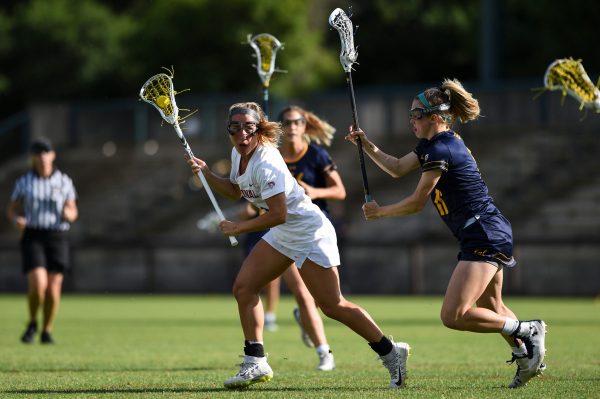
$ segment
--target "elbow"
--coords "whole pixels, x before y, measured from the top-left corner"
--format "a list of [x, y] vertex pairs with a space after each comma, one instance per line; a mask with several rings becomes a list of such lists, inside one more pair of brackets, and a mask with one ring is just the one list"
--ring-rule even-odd
[[419, 200], [414, 203], [415, 212], [419, 212], [423, 210], [427, 202], [425, 199], [425, 201], [421, 200]]
[[269, 215], [269, 227], [271, 227], [283, 224], [287, 221], [287, 210], [270, 210], [266, 213]]
[[280, 212], [275, 215], [276, 226], [277, 225], [278, 225], [286, 223], [287, 219], [287, 212]]
[[400, 178], [404, 176], [408, 173], [408, 171], [401, 169], [397, 169], [396, 170], [392, 170], [389, 174], [394, 178]]
[[421, 211], [422, 211], [425, 206], [427, 201], [426, 200], [424, 201], [420, 199], [414, 199], [410, 202], [409, 209], [409, 213], [417, 213]]
[[425, 203], [417, 203], [415, 206], [415, 210], [414, 212], [416, 213], [420, 212], [424, 209], [425, 205]]

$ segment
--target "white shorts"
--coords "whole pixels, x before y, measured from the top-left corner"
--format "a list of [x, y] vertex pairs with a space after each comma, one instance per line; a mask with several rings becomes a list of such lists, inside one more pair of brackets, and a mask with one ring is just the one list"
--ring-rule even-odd
[[299, 243], [297, 242], [284, 242], [273, 237], [272, 230], [268, 231], [262, 238], [264, 240], [276, 250], [294, 261], [299, 270], [307, 258], [323, 268], [328, 268], [340, 265], [340, 257], [337, 245], [337, 239], [334, 228], [332, 233], [321, 238], [317, 238], [310, 242]]

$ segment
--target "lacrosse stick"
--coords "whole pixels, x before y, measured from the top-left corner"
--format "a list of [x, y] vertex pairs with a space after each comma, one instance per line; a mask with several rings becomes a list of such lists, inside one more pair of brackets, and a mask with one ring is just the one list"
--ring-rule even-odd
[[[352, 22], [342, 9], [337, 8], [329, 15], [329, 24], [338, 31], [340, 37], [341, 43], [340, 61], [346, 74], [346, 80], [348, 85], [352, 112], [353, 120], [353, 130], [360, 130], [359, 125], [351, 71], [353, 70], [352, 66], [356, 61], [358, 54], [354, 46], [354, 42], [353, 38], [354, 32]], [[357, 137], [357, 146], [361, 170], [365, 202], [370, 202], [372, 199], [368, 185], [364, 156], [361, 139]]]
[[[173, 72], [171, 71], [171, 76], [161, 73], [153, 76], [146, 81], [140, 90], [139, 96], [144, 101], [154, 106], [159, 112], [164, 121], [170, 124], [174, 127], [177, 134], [190, 159], [194, 158], [192, 151], [180, 128], [180, 122], [183, 120], [178, 116], [179, 110], [175, 101], [175, 93], [172, 82]], [[201, 170], [197, 174], [201, 181], [207, 193], [218, 216], [219, 222], [225, 220], [224, 216], [202, 172]], [[232, 236], [228, 236], [232, 246], [236, 246], [239, 242]]]
[[572, 57], [567, 59], [558, 59], [551, 63], [547, 69], [544, 76], [544, 87], [541, 92], [548, 90], [553, 91], [558, 90], [562, 91], [562, 102], [568, 94], [580, 102], [580, 111], [584, 108], [594, 109], [596, 113], [600, 113], [600, 80], [595, 87], [585, 70], [580, 60], [574, 60]]
[[274, 72], [286, 72], [288, 71], [280, 70], [275, 68], [275, 62], [276, 54], [279, 49], [283, 49], [283, 44], [271, 34], [263, 33], [252, 37], [250, 33], [247, 37], [247, 43], [254, 49], [257, 60], [256, 68], [263, 85], [263, 102], [262, 107], [265, 115], [269, 115], [268, 107], [270, 78]]

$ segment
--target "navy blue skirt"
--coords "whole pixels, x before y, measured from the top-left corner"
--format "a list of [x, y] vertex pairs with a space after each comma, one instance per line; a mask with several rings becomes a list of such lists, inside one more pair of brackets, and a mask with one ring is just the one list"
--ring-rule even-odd
[[460, 250], [457, 260], [493, 262], [505, 267], [512, 267], [516, 265], [516, 261], [513, 256], [513, 251], [512, 228], [510, 223], [502, 214], [498, 213], [493, 215], [485, 215], [480, 217], [472, 223], [462, 229], [459, 234]]

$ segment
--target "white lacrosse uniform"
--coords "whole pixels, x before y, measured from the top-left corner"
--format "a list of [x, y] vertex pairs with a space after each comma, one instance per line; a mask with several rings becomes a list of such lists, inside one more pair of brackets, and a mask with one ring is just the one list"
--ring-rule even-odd
[[252, 156], [244, 173], [240, 176], [239, 169], [241, 157], [235, 148], [232, 148], [230, 181], [239, 186], [243, 197], [255, 206], [268, 211], [268, 206], [265, 200], [278, 194], [285, 193], [287, 208], [287, 219], [285, 223], [272, 227], [262, 238], [276, 250], [294, 261], [299, 269], [307, 258], [323, 267], [331, 267], [340, 265], [340, 260], [335, 229], [329, 220], [304, 192], [290, 172], [277, 148], [273, 146], [259, 144]]

